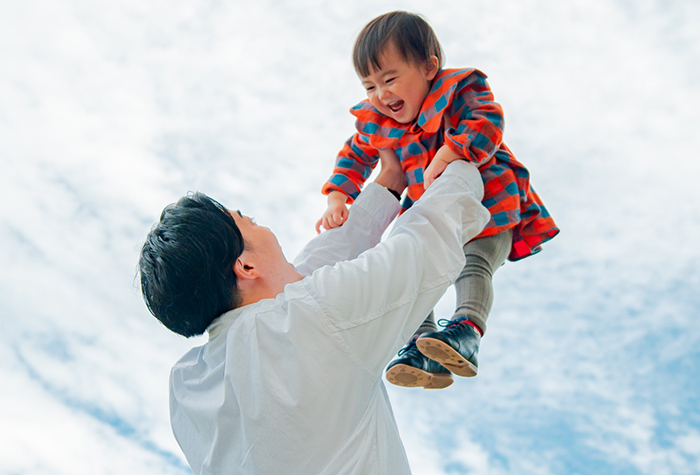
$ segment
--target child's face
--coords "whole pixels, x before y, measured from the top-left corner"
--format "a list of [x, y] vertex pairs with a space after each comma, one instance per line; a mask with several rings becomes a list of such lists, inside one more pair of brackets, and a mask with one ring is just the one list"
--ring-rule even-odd
[[361, 78], [362, 83], [366, 90], [370, 103], [383, 114], [403, 124], [409, 123], [415, 120], [419, 113], [423, 102], [430, 90], [431, 81], [438, 72], [438, 59], [433, 55], [429, 62], [421, 66], [408, 62], [402, 57], [393, 44], [388, 44], [382, 53], [379, 62], [381, 67], [378, 71], [370, 66], [370, 75]]

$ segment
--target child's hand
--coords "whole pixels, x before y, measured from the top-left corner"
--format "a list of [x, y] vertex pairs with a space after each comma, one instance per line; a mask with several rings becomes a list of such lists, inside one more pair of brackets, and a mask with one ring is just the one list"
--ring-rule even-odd
[[426, 169], [423, 176], [424, 182], [424, 188], [427, 189], [437, 177], [441, 175], [449, 163], [462, 158], [464, 158], [454, 153], [450, 148], [443, 144], [437, 152], [429, 165]]
[[336, 191], [332, 191], [328, 196], [328, 206], [321, 218], [317, 222], [315, 226], [317, 233], [321, 232], [321, 226], [327, 230], [341, 226], [347, 219], [349, 212], [346, 203], [347, 197], [343, 193]]

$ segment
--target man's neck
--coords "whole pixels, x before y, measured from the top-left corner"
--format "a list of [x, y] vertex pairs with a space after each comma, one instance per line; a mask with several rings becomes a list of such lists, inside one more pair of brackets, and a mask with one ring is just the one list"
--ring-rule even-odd
[[289, 269], [269, 279], [262, 278], [258, 279], [249, 289], [243, 290], [242, 288], [241, 295], [242, 300], [240, 306], [248, 305], [265, 299], [274, 298], [284, 291], [284, 287], [288, 284], [300, 281], [304, 278], [290, 265]]

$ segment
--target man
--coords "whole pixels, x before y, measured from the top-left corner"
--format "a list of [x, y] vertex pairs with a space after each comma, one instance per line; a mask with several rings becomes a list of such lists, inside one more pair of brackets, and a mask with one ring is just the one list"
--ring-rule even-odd
[[383, 231], [400, 209], [396, 193], [404, 190], [403, 174], [394, 166], [383, 168], [376, 181], [367, 185], [351, 208], [348, 220], [342, 227], [325, 232], [311, 241], [292, 265], [287, 262], [273, 233], [239, 212], [228, 212], [203, 194], [189, 196], [166, 208], [147, 238], [140, 259], [142, 288], [149, 310], [169, 328], [186, 336], [208, 331], [209, 342], [186, 353], [171, 371], [170, 389], [171, 423], [177, 440], [195, 474], [408, 474], [410, 470], [381, 376], [384, 367], [425, 318], [464, 265], [463, 244], [479, 233], [490, 218], [488, 212], [480, 203], [484, 190], [478, 169], [460, 160], [452, 164], [412, 208], [400, 216], [386, 241], [379, 243]]

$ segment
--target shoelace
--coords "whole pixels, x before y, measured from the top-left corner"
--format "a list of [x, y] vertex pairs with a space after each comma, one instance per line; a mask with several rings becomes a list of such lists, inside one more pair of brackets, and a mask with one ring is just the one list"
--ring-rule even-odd
[[412, 348], [416, 347], [416, 342], [417, 338], [413, 338], [409, 343], [409, 344], [400, 350], [399, 351], [397, 355], [402, 356], [412, 349]]
[[451, 335], [456, 332], [460, 332], [464, 325], [468, 326], [472, 326], [467, 319], [459, 320], [457, 321], [453, 320], [441, 319], [436, 323], [441, 327], [445, 328], [444, 332]]
[[467, 321], [469, 320], [464, 320], [456, 321], [445, 319], [441, 319], [436, 323], [440, 326], [444, 328], [450, 328], [464, 324], [468, 324]]
[[461, 351], [470, 351], [471, 355], [466, 358], [471, 358], [474, 354], [478, 352], [478, 343], [475, 348], [470, 344], [462, 346], [466, 342], [460, 338], [463, 334], [462, 333], [464, 327], [470, 327], [478, 337], [479, 332], [474, 329], [468, 319], [456, 321], [444, 319], [438, 320], [438, 325], [444, 327], [443, 333], [447, 335], [451, 338], [456, 338]]

